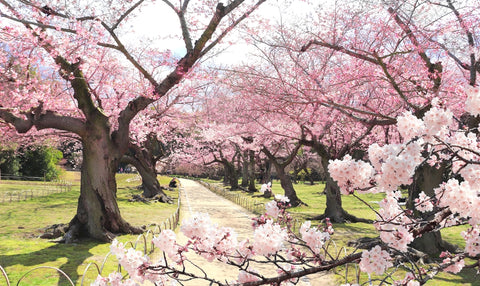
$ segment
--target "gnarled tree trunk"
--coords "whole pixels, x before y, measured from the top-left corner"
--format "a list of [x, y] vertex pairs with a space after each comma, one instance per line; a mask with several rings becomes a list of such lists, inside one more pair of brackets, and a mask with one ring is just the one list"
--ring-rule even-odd
[[65, 242], [70, 243], [77, 237], [89, 237], [103, 241], [110, 241], [117, 233], [142, 233], [141, 229], [130, 225], [121, 216], [116, 197], [116, 183], [115, 176], [119, 161], [119, 156], [116, 152], [116, 150], [109, 138], [108, 132], [95, 132], [95, 133], [83, 138], [83, 162], [81, 170], [81, 189], [77, 209], [77, 213], [70, 223], [69, 229], [65, 236]]

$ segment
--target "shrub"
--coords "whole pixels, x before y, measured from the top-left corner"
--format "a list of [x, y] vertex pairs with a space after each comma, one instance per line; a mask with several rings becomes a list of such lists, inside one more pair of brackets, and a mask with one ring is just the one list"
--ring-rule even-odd
[[20, 161], [21, 166], [20, 171], [23, 176], [34, 177], [44, 177], [48, 181], [56, 179], [60, 175], [60, 170], [57, 166], [57, 164], [62, 157], [63, 157], [62, 152], [52, 147], [46, 146], [29, 146], [21, 150]]

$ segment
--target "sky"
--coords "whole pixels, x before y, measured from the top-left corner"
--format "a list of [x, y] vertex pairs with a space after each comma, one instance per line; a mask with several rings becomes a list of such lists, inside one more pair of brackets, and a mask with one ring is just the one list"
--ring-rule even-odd
[[[180, 27], [178, 19], [175, 13], [162, 1], [155, 1], [155, 4], [149, 4], [143, 7], [138, 15], [130, 20], [128, 28], [135, 28], [135, 33], [129, 41], [138, 41], [139, 37], [147, 39], [153, 35], [162, 35], [163, 38], [151, 41], [149, 43], [161, 47], [170, 49], [176, 56], [180, 57], [184, 55], [186, 51], [183, 40], [179, 39], [168, 39], [164, 38], [169, 33], [174, 32], [180, 34]], [[233, 41], [234, 37], [239, 33], [231, 32], [230, 40], [236, 43], [235, 45], [229, 46], [227, 50], [215, 57], [215, 61], [227, 64], [235, 64], [248, 57], [248, 53], [253, 49], [242, 42], [244, 41]], [[293, 3], [288, 7], [289, 15], [282, 15], [282, 19], [288, 21], [294, 21], [309, 11], [307, 4], [302, 1], [291, 1]], [[280, 1], [275, 0], [273, 1], [268, 1], [260, 6], [260, 9], [254, 12], [272, 21], [279, 20], [279, 8], [274, 6]]]

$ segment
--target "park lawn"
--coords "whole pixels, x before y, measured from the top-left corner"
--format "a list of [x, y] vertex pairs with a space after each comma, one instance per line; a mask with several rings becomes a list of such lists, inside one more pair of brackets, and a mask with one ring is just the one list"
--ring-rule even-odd
[[[32, 271], [19, 285], [71, 285], [62, 277], [60, 281], [56, 270], [36, 267], [57, 267], [66, 273], [79, 286], [85, 269], [91, 261], [101, 265], [109, 250], [110, 244], [86, 240], [80, 243], [71, 245], [59, 244], [38, 238], [43, 227], [58, 223], [68, 223], [76, 213], [76, 208], [79, 192], [79, 173], [71, 172], [66, 172], [66, 176], [70, 179], [73, 184], [72, 190], [68, 192], [53, 194], [24, 201], [0, 204], [0, 265], [4, 267], [13, 285], [28, 271]], [[119, 174], [117, 178], [118, 188], [117, 196], [122, 215], [127, 221], [134, 225], [143, 225], [147, 226], [154, 223], [161, 224], [175, 212], [177, 205], [171, 204], [128, 202], [131, 195], [140, 193], [136, 188], [140, 181], [135, 174]], [[125, 235], [117, 237], [121, 242], [137, 242], [139, 248], [143, 251], [145, 244], [142, 236], [132, 235]], [[109, 273], [117, 269], [114, 257], [109, 256], [102, 273]], [[88, 286], [97, 275], [94, 264], [88, 270], [84, 284]], [[167, 185], [170, 179], [165, 177], [159, 177], [161, 185]], [[178, 191], [168, 192], [168, 195], [178, 201]], [[0, 281], [4, 280], [0, 274]], [[148, 249], [151, 244], [146, 244]], [[145, 234], [151, 238], [151, 234]], [[156, 229], [152, 225], [151, 229]], [[0, 285], [5, 285], [1, 281]]]
[[53, 185], [54, 184], [50, 182], [36, 181], [28, 181], [8, 180], [0, 180], [0, 194], [4, 193], [9, 192], [23, 191], [33, 189], [47, 189]]
[[[301, 206], [289, 209], [289, 212], [297, 215], [301, 218], [307, 219], [323, 213], [325, 207], [326, 199], [322, 192], [325, 185], [319, 184], [314, 186], [303, 184], [296, 184], [295, 189], [299, 198], [310, 206]], [[335, 233], [332, 238], [336, 243], [331, 248], [335, 249], [336, 244], [336, 253], [340, 254], [344, 251], [342, 247], [346, 246], [349, 241], [364, 237], [377, 237], [378, 234], [372, 224], [362, 223], [345, 223], [343, 224], [334, 224]], [[436, 276], [434, 280], [430, 280], [426, 285], [444, 286], [451, 285], [480, 285], [479, 277], [476, 274], [476, 270], [468, 269], [464, 269], [457, 275], [446, 273], [441, 273]], [[349, 213], [358, 217], [370, 219], [375, 219], [375, 213], [364, 203], [353, 196], [342, 196], [342, 205]], [[467, 228], [466, 226], [459, 226], [442, 230], [442, 237], [449, 242], [457, 245], [460, 247], [465, 247], [465, 242], [459, 233]], [[345, 267], [335, 269], [340, 283], [345, 283], [345, 274], [348, 273], [350, 283], [356, 282], [355, 277], [355, 265], [350, 265], [347, 273]], [[378, 204], [376, 203], [384, 198], [384, 194], [379, 193], [377, 194], [364, 194], [358, 195], [362, 200], [371, 204], [374, 209], [378, 210]], [[400, 280], [404, 278], [405, 272], [399, 271], [393, 276]], [[368, 281], [368, 276], [362, 272], [360, 278], [360, 282]], [[274, 183], [272, 189], [282, 190], [278, 183]], [[372, 276], [372, 280], [380, 278], [379, 276]], [[465, 264], [474, 264], [471, 260]], [[346, 247], [352, 251], [354, 249]], [[374, 285], [379, 283], [374, 281]]]
[[[318, 182], [314, 185], [300, 183], [294, 185], [298, 197], [309, 206], [302, 205], [288, 210], [294, 217], [294, 226], [297, 230], [303, 222], [323, 213], [325, 208], [326, 198], [323, 192], [324, 184]], [[329, 246], [329, 249], [341, 257], [346, 253], [350, 253], [354, 249], [347, 246], [347, 243], [362, 237], [377, 237], [378, 233], [372, 224], [362, 223], [337, 223], [332, 225], [336, 233], [332, 236], [332, 242]], [[376, 215], [364, 202], [368, 203], [377, 211], [379, 207], [377, 202], [384, 198], [384, 194], [380, 193], [376, 194], [362, 194], [357, 196], [362, 200], [357, 199], [353, 196], [342, 196], [342, 205], [347, 212], [358, 217], [370, 219], [375, 219]], [[480, 285], [480, 279], [475, 270], [469, 269], [464, 269], [458, 274], [441, 273], [436, 276], [434, 280], [430, 280], [426, 285], [444, 286], [453, 285], [473, 286]], [[441, 230], [442, 237], [449, 242], [457, 245], [460, 247], [465, 247], [465, 242], [459, 233], [467, 228], [466, 226], [459, 226]], [[347, 267], [340, 267], [335, 270], [337, 280], [339, 284], [346, 283], [345, 276], [348, 275], [348, 283], [356, 283], [356, 265], [352, 264]], [[272, 199], [258, 198], [252, 198], [253, 195], [258, 195], [258, 193], [252, 194], [238, 190], [233, 192], [247, 196], [259, 203], [263, 204], [268, 202]], [[272, 181], [272, 190], [274, 194], [283, 194], [283, 191], [278, 181]], [[393, 277], [402, 281], [405, 275], [405, 271], [397, 271]], [[364, 273], [360, 273], [360, 282], [368, 281], [368, 275]], [[373, 285], [378, 285], [380, 281], [373, 281], [382, 277], [378, 276], [371, 276]], [[475, 261], [466, 261], [466, 264], [473, 264]], [[213, 183], [222, 184], [218, 181], [210, 181], [208, 182]], [[256, 187], [260, 190], [260, 185]], [[315, 225], [314, 220], [311, 224]]]

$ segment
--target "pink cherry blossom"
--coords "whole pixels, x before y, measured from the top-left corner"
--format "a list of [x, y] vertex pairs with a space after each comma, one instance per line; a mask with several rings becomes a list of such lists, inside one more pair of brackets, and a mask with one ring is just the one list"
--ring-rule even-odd
[[461, 234], [465, 240], [466, 244], [465, 248], [465, 252], [469, 254], [469, 255], [473, 257], [479, 254], [480, 254], [480, 229], [479, 225], [474, 225], [471, 229], [467, 230], [461, 232]]
[[379, 275], [382, 275], [386, 269], [392, 266], [390, 255], [386, 251], [382, 250], [380, 246], [376, 246], [369, 250], [363, 251], [361, 260], [359, 264], [360, 270], [370, 274], [374, 272]]
[[320, 231], [317, 227], [311, 227], [311, 221], [307, 221], [302, 224], [302, 225], [299, 231], [301, 235], [301, 237], [315, 254], [320, 254], [320, 252], [325, 243], [330, 239], [330, 234], [327, 232]]
[[433, 203], [431, 202], [431, 198], [429, 197], [422, 191], [419, 195], [419, 197], [415, 199], [415, 208], [421, 212], [429, 212], [433, 210]]
[[272, 217], [273, 218], [277, 218], [281, 212], [281, 210], [278, 206], [276, 201], [271, 201], [265, 204], [266, 213], [267, 215]]
[[478, 87], [473, 87], [469, 85], [466, 89], [467, 97], [465, 104], [465, 111], [466, 111], [473, 115], [479, 115], [480, 113], [480, 88]]
[[369, 163], [361, 161], [353, 160], [350, 155], [346, 155], [342, 160], [333, 160], [329, 162], [328, 170], [333, 179], [336, 180], [341, 190], [342, 194], [349, 194], [357, 189], [362, 189], [370, 187], [370, 181], [374, 173], [374, 169]]
[[239, 273], [238, 278], [236, 282], [238, 283], [242, 283], [258, 281], [261, 279], [259, 277], [251, 273], [247, 272], [243, 270], [242, 269]]
[[267, 219], [265, 223], [257, 227], [254, 232], [253, 237], [254, 238], [253, 245], [253, 250], [255, 254], [268, 256], [277, 252], [281, 250], [284, 246], [284, 242], [288, 236], [287, 231], [279, 225], [275, 223], [272, 219]]

